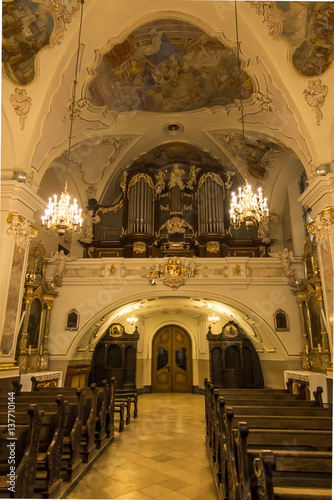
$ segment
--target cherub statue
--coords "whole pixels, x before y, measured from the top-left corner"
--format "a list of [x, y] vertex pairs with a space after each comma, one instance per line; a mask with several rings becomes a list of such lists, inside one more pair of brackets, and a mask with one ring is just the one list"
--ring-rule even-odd
[[187, 185], [187, 188], [191, 190], [193, 190], [193, 185], [196, 184], [196, 173], [199, 169], [196, 168], [195, 165], [191, 165], [190, 167], [189, 178]]
[[165, 187], [165, 183], [164, 179], [165, 175], [163, 171], [159, 171], [156, 177], [156, 184], [155, 186], [156, 194], [160, 194], [164, 189]]

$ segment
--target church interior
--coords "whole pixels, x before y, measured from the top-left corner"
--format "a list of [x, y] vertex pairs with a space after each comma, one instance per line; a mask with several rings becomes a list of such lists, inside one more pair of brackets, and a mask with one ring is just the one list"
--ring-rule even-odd
[[[219, 391], [226, 389], [226, 402], [239, 391], [276, 391], [278, 401], [288, 390], [292, 402], [303, 397], [305, 405], [331, 407], [333, 386], [334, 154], [334, 2], [136, 0], [2, 0], [1, 185], [0, 400], [15, 392], [30, 401], [28, 391], [64, 391], [69, 407], [78, 408], [71, 390], [82, 389], [83, 399], [92, 400], [91, 384], [96, 384], [96, 397], [114, 398], [116, 423], [130, 417], [135, 439], [151, 434], [137, 423], [145, 416], [150, 422], [148, 400], [178, 429], [177, 420], [171, 409], [174, 396], [184, 420], [178, 435], [169, 438], [175, 448], [154, 452], [154, 446], [143, 440], [144, 460], [160, 455], [158, 473], [163, 475], [164, 457], [186, 461], [188, 445], [198, 459], [192, 469], [183, 469], [183, 474], [200, 474], [200, 461], [209, 459], [198, 447], [207, 445], [217, 487], [199, 492], [191, 481], [182, 485], [182, 471], [174, 474], [175, 488], [169, 487], [166, 476], [146, 485], [146, 492], [92, 488], [90, 498], [188, 498], [255, 499], [240, 480], [240, 489], [232, 487], [231, 471], [224, 487], [222, 464], [224, 446], [219, 444], [217, 425]], [[115, 442], [102, 454], [104, 440], [114, 436], [113, 415], [106, 428], [95, 430], [101, 458], [85, 450], [85, 460], [109, 460], [132, 451], [125, 431], [122, 435], [126, 449]], [[80, 498], [85, 488], [76, 493], [53, 483], [42, 498]], [[191, 445], [189, 412], [203, 419], [201, 431], [196, 420], [196, 436], [202, 432], [201, 444]], [[324, 498], [328, 496], [280, 497], [272, 495], [260, 498]], [[199, 400], [201, 417], [189, 405]], [[271, 457], [260, 456], [261, 467]], [[184, 450], [176, 445], [184, 436]], [[89, 474], [98, 474], [98, 464]], [[161, 436], [168, 431], [158, 427]]]

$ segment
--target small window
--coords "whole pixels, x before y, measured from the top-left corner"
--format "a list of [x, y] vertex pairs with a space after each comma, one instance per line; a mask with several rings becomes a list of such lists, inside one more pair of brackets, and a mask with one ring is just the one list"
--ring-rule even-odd
[[69, 311], [67, 315], [66, 325], [65, 329], [68, 330], [72, 331], [74, 330], [78, 330], [79, 322], [79, 315], [77, 311], [73, 309], [74, 310]]
[[286, 313], [282, 310], [280, 309], [275, 312], [274, 316], [275, 330], [278, 331], [287, 331], [289, 330], [288, 323], [288, 317]]

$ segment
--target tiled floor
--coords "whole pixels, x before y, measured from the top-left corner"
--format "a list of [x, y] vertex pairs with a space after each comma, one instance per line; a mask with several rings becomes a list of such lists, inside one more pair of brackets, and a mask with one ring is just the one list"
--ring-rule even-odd
[[196, 394], [174, 394], [146, 394], [139, 396], [138, 418], [131, 421], [122, 434], [117, 433], [114, 441], [69, 495], [68, 498], [79, 499], [138, 499], [187, 500], [191, 499], [204, 500], [216, 500], [217, 498], [205, 445], [204, 396]]

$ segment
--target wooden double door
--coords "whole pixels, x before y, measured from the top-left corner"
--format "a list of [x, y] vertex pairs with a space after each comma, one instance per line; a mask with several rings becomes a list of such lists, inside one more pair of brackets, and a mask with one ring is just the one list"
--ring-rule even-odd
[[185, 330], [178, 326], [174, 325], [169, 325], [160, 329], [154, 336], [152, 350], [152, 392], [192, 392], [192, 362], [191, 341], [189, 336]]

